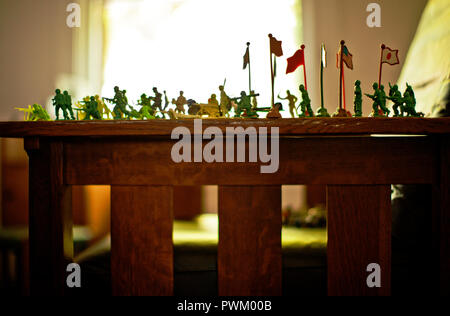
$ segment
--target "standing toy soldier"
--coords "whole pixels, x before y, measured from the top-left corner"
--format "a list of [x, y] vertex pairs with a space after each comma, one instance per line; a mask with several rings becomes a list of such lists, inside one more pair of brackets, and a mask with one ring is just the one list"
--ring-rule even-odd
[[219, 86], [220, 94], [220, 110], [223, 116], [227, 115], [228, 117], [228, 113], [231, 109], [231, 101], [227, 94], [226, 93], [223, 85], [221, 85]]
[[358, 80], [355, 81], [354, 98], [354, 109], [355, 113], [354, 116], [357, 117], [362, 117], [362, 91], [360, 85], [361, 82]]
[[155, 111], [160, 110], [158, 111], [162, 111], [162, 94], [158, 92], [157, 88], [155, 87], [154, 86], [153, 91], [155, 95], [154, 97], [150, 97], [151, 100], [153, 100], [153, 104], [152, 106]]
[[179, 96], [175, 102], [176, 107], [175, 110], [178, 114], [179, 113], [185, 114], [185, 110], [184, 105], [187, 104], [187, 100], [184, 96], [184, 92], [182, 91], [180, 91], [180, 95]]
[[[75, 119], [72, 108], [72, 99], [70, 95], [69, 96], [68, 91], [64, 91], [63, 96], [64, 94], [64, 104], [65, 110], [64, 108], [64, 113], [66, 113], [66, 109], [68, 111], [72, 120], [76, 120]], [[67, 119], [66, 117], [65, 119]]]
[[[394, 117], [402, 117], [404, 113], [403, 103], [404, 103], [401, 93], [398, 89], [398, 87], [396, 84], [393, 86], [389, 83], [390, 86], [389, 97], [386, 98], [394, 102], [393, 108], [394, 112]], [[400, 113], [399, 111], [400, 108]]]
[[142, 93], [141, 98], [138, 102], [139, 105], [141, 105], [141, 109], [139, 110], [140, 118], [142, 119], [146, 118], [147, 119], [154, 119], [154, 112], [150, 104], [150, 98], [145, 95], [147, 94], [143, 94]]
[[308, 93], [303, 84], [302, 83], [299, 87], [302, 97], [302, 102], [300, 103], [301, 109], [301, 114], [299, 114], [299, 117], [314, 117], [314, 114], [311, 108], [311, 101], [309, 97]]
[[55, 91], [56, 95], [55, 96], [52, 100], [55, 107], [56, 120], [59, 120], [59, 110], [62, 109], [63, 111], [64, 119], [66, 119], [67, 121], [68, 117], [65, 108], [65, 104], [64, 95], [62, 94], [61, 93], [60, 89], [56, 89]]
[[[288, 100], [289, 102], [289, 109], [291, 117], [293, 118], [297, 117], [295, 115], [299, 116], [298, 115], [297, 109], [296, 107], [296, 103], [298, 100], [298, 99], [295, 95], [291, 94], [289, 90], [286, 91], [287, 95], [285, 98], [281, 97], [278, 94], [278, 99], [284, 100]], [[294, 112], [295, 110], [295, 114], [294, 116]]]

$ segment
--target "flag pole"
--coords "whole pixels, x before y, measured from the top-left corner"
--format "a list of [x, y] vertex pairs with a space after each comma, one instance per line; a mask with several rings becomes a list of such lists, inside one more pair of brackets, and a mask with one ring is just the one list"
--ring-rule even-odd
[[305, 45], [301, 45], [301, 49], [303, 50], [303, 57], [304, 61], [303, 65], [304, 71], [304, 76], [305, 90], [308, 90], [307, 85], [306, 69], [305, 52], [304, 54], [305, 49]]
[[380, 66], [379, 67], [379, 78], [378, 85], [380, 88], [381, 84], [382, 70], [382, 64], [383, 52], [386, 47], [383, 43], [381, 46]]
[[345, 88], [345, 75], [344, 71], [346, 70], [343, 70], [342, 73], [342, 86], [343, 102], [343, 107], [345, 111], [346, 109], [346, 96], [345, 91], [346, 93]]
[[270, 34], [268, 35], [269, 39], [270, 55], [270, 61], [271, 75], [272, 93], [271, 104], [273, 108], [274, 106], [274, 72], [273, 68], [272, 55], [271, 42], [272, 34]]
[[340, 45], [341, 45], [340, 52], [340, 74], [339, 93], [339, 109], [342, 110], [342, 89], [343, 71], [343, 49], [345, 42], [344, 40], [341, 40]]
[[321, 108], [324, 109], [324, 103], [323, 86], [323, 72], [324, 68], [323, 59], [323, 52], [325, 49], [324, 45], [322, 42], [321, 49], [321, 62], [320, 60], [321, 66], [320, 78], [321, 90]]
[[250, 43], [251, 42], [247, 42], [247, 46], [249, 51], [248, 60], [249, 76], [249, 95], [250, 95], [252, 90], [251, 89], [251, 66], [250, 51], [249, 49]]

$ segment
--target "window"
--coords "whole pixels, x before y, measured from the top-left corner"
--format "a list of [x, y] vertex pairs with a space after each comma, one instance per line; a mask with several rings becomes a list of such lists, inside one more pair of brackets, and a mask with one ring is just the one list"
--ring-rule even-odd
[[184, 90], [186, 98], [195, 100], [200, 103], [206, 102], [212, 93], [218, 94], [218, 86], [226, 82], [226, 89], [228, 96], [238, 96], [242, 90], [248, 91], [248, 70], [243, 70], [243, 57], [246, 47], [246, 42], [251, 42], [251, 52], [252, 89], [261, 94], [258, 100], [259, 106], [270, 106], [271, 91], [268, 34], [271, 33], [283, 42], [284, 56], [277, 60], [277, 77], [275, 81], [275, 95], [279, 92], [284, 96], [287, 88], [297, 92], [300, 79], [299, 74], [285, 75], [286, 59], [298, 49], [301, 38], [301, 25], [298, 18], [301, 14], [298, 0], [110, 0], [105, 5], [106, 27], [106, 44], [103, 96], [111, 96], [115, 85], [127, 90], [128, 99], [132, 102], [138, 99], [141, 93], [152, 94], [151, 89], [156, 86], [161, 91], [166, 90], [170, 100], [177, 97], [180, 90]]

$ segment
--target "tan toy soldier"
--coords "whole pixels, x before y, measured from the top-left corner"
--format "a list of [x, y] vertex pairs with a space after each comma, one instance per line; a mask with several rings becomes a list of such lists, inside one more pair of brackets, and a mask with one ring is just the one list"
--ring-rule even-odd
[[175, 111], [179, 113], [185, 114], [185, 112], [184, 105], [187, 104], [187, 101], [185, 97], [183, 96], [184, 92], [182, 91], [180, 91], [180, 96], [178, 98], [175, 103], [176, 107]]
[[220, 85], [222, 86], [219, 86], [220, 94], [220, 109], [223, 116], [228, 116], [228, 113], [231, 109], [231, 101], [227, 94], [226, 94], [224, 90], [224, 86]]

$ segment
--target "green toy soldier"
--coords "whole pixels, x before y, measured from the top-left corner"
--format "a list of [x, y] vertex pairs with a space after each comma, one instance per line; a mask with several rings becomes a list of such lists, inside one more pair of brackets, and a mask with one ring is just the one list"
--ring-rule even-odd
[[68, 91], [64, 91], [63, 95], [64, 97], [64, 109], [65, 107], [64, 114], [67, 110], [70, 114], [70, 116], [72, 120], [76, 120], [75, 119], [72, 108], [72, 99], [70, 95], [69, 96]]
[[65, 103], [66, 103], [64, 95], [62, 94], [61, 93], [60, 89], [56, 89], [55, 91], [56, 95], [55, 96], [52, 100], [55, 107], [56, 120], [59, 120], [59, 112], [61, 108], [63, 111], [63, 115], [65, 120], [68, 120], [69, 118], [66, 111], [65, 107]]
[[[289, 90], [286, 91], [287, 95], [285, 98], [281, 97], [278, 94], [278, 98], [281, 100], [288, 100], [289, 102], [289, 108], [290, 114], [292, 118], [294, 118], [299, 115], [298, 114], [296, 106], [296, 102], [298, 101], [298, 98], [294, 95], [291, 94]], [[295, 110], [295, 115], [294, 113]]]
[[425, 115], [421, 112], [416, 112], [415, 108], [416, 104], [416, 101], [414, 92], [412, 88], [409, 84], [407, 84], [406, 83], [407, 87], [403, 95], [404, 103], [404, 110], [407, 114], [407, 116], [418, 117], [422, 117]]
[[115, 105], [113, 111], [113, 115], [115, 120], [119, 120], [124, 118], [124, 115], [128, 116], [129, 114], [128, 110], [126, 108], [127, 104], [128, 106], [128, 101], [126, 95], [126, 90], [121, 91], [118, 86], [114, 86], [115, 95], [113, 99], [105, 98], [103, 99], [110, 102]]
[[80, 109], [76, 109], [76, 110], [85, 112], [85, 115], [84, 120], [90, 120], [91, 118], [95, 120], [100, 120], [102, 119], [99, 111], [98, 110], [98, 104], [94, 96], [91, 96], [89, 100], [87, 101], [82, 101], [83, 104], [84, 102], [84, 106]]
[[142, 93], [141, 98], [138, 102], [138, 106], [139, 104], [141, 107], [140, 111], [139, 109], [140, 118], [142, 119], [146, 118], [147, 119], [155, 119], [154, 112], [153, 108], [151, 106], [150, 97], [147, 97], [147, 95]]
[[358, 80], [355, 81], [354, 98], [354, 113], [355, 111], [354, 117], [362, 117], [362, 91], [360, 86], [361, 82]]
[[299, 117], [314, 117], [314, 114], [311, 108], [311, 101], [309, 97], [308, 93], [303, 84], [302, 83], [299, 87], [299, 89], [302, 95], [302, 101], [300, 104], [301, 110], [301, 114], [299, 114]]
[[382, 113], [382, 97], [383, 99], [382, 93], [378, 86], [378, 83], [374, 83], [373, 85], [374, 93], [373, 95], [365, 94], [365, 95], [373, 100], [373, 116], [376, 117], [383, 116], [384, 112], [384, 110]]
[[251, 97], [257, 96], [260, 94], [252, 95], [246, 95], [245, 91], [241, 91], [241, 97], [231, 99], [229, 100], [235, 101], [239, 100], [237, 108], [235, 114], [235, 118], [240, 117], [244, 113], [246, 117], [258, 117], [258, 115], [254, 110], [253, 112], [251, 101]]
[[385, 116], [389, 116], [390, 112], [390, 111], [386, 106], [386, 102], [387, 98], [386, 94], [384, 90], [384, 85], [380, 85], [380, 94], [381, 98], [380, 99], [381, 103], [380, 106], [382, 111]]
[[394, 117], [402, 117], [404, 114], [404, 107], [403, 105], [404, 101], [402, 97], [401, 93], [398, 89], [398, 87], [396, 84], [393, 86], [389, 83], [390, 88], [389, 95], [388, 99], [394, 102], [393, 108], [394, 112]]
[[47, 112], [41, 105], [37, 104], [33, 104], [33, 106], [29, 105], [27, 109], [23, 108], [15, 108], [18, 110], [24, 112], [24, 120], [27, 121], [50, 121], [51, 119], [48, 113]]

